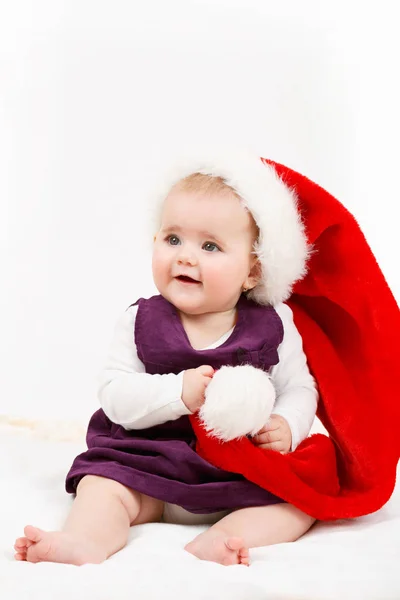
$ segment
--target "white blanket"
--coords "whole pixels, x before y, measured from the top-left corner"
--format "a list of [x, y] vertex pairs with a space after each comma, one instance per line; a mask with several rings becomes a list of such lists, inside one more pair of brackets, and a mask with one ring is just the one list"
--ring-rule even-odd
[[332, 600], [400, 600], [400, 485], [389, 502], [380, 512], [355, 520], [323, 524], [319, 523], [298, 542], [251, 550], [251, 566], [223, 566], [198, 560], [183, 550], [184, 544], [205, 528], [160, 524], [151, 524], [131, 528], [129, 545], [102, 565], [87, 565], [79, 567], [49, 563], [33, 564], [15, 561], [13, 547], [15, 538], [23, 534], [23, 525], [31, 524], [50, 529], [60, 528], [73, 499], [63, 491], [65, 475], [75, 455], [85, 448], [84, 440], [61, 441], [36, 430], [2, 424], [0, 428], [1, 461], [0, 465], [1, 501], [0, 600], [87, 600], [180, 599], [201, 600], [211, 598], [238, 600]]

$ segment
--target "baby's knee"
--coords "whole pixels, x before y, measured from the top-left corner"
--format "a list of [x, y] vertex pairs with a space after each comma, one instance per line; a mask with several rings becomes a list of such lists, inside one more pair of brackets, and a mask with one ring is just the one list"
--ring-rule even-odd
[[99, 497], [114, 497], [124, 505], [129, 514], [132, 512], [135, 513], [140, 509], [141, 501], [141, 494], [129, 488], [115, 480], [100, 476], [94, 475], [86, 475], [79, 482], [76, 492], [78, 496], [82, 494], [93, 494]]
[[107, 496], [114, 496], [125, 507], [131, 523], [135, 522], [136, 524], [151, 522], [160, 520], [163, 510], [163, 502], [151, 497], [145, 495], [122, 484], [117, 481], [100, 476], [92, 475], [86, 475], [80, 481], [77, 487], [77, 495], [84, 493], [103, 497]]
[[85, 475], [79, 482], [77, 486], [76, 493], [79, 494], [85, 491], [94, 489], [97, 490], [101, 488], [104, 490], [108, 490], [111, 492], [117, 492], [121, 488], [125, 486], [114, 480], [105, 477], [94, 475]]

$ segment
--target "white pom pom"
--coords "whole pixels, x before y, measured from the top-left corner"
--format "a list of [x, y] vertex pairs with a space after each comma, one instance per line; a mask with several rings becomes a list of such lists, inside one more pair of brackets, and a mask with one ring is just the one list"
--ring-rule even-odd
[[248, 435], [255, 435], [267, 422], [271, 414], [276, 396], [276, 392], [268, 374], [262, 370], [249, 365], [232, 367], [224, 366], [215, 373], [206, 390], [204, 403], [200, 410], [199, 415], [206, 430], [216, 437], [224, 441], [228, 441]]

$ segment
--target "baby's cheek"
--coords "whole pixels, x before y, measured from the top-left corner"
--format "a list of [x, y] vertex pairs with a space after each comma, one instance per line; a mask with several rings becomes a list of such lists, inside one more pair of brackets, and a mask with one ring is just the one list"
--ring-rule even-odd
[[168, 252], [162, 252], [158, 250], [153, 253], [152, 262], [153, 272], [157, 274], [161, 274], [165, 272], [168, 268], [171, 261], [170, 261], [168, 256]]
[[216, 260], [214, 264], [209, 266], [208, 271], [208, 277], [210, 280], [222, 285], [232, 285], [232, 282], [234, 282], [240, 278], [240, 270], [237, 265], [232, 261], [227, 261], [222, 259], [217, 262]]
[[211, 269], [210, 269], [207, 274], [207, 282], [209, 286], [216, 287], [221, 287], [226, 284], [225, 283], [226, 276], [223, 270]]

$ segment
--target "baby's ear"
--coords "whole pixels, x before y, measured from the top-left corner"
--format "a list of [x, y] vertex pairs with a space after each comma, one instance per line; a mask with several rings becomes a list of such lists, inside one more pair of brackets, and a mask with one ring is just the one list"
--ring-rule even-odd
[[258, 284], [261, 279], [262, 275], [262, 271], [261, 264], [258, 258], [256, 258], [251, 268], [244, 287], [248, 290], [252, 289]]

